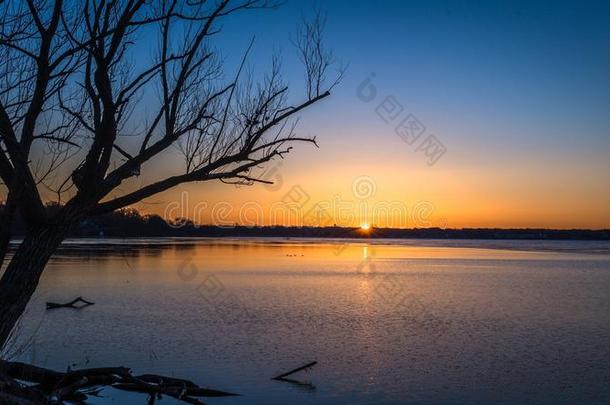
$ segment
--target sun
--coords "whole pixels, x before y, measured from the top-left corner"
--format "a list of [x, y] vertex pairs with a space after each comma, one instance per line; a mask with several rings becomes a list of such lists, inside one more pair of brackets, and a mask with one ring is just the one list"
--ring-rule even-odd
[[367, 231], [371, 229], [370, 224], [366, 223], [364, 223], [360, 225], [360, 229], [363, 231]]

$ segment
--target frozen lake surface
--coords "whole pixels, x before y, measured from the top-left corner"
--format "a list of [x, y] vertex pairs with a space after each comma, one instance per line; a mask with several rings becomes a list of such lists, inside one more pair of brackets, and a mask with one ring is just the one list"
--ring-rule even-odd
[[[610, 402], [610, 242], [375, 240], [292, 240], [271, 239], [149, 239], [68, 241], [50, 263], [19, 330], [16, 357], [55, 369], [124, 365], [139, 373], [156, 373], [192, 379], [200, 385], [240, 393], [242, 397], [205, 400], [211, 404], [310, 404], [487, 403], [529, 403]], [[44, 311], [44, 301], [65, 302], [80, 295], [97, 303], [82, 310]], [[106, 389], [95, 403], [145, 403], [147, 397]], [[314, 360], [320, 363], [309, 372], [292, 376], [304, 384], [271, 381], [270, 377]]]

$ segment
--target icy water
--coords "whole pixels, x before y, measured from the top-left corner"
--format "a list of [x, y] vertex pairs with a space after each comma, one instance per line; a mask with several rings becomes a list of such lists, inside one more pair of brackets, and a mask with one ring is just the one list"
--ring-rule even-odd
[[[203, 386], [239, 393], [241, 397], [205, 400], [210, 404], [297, 404], [502, 403], [610, 403], [610, 244], [605, 242], [433, 241], [370, 241], [254, 239], [138, 240], [68, 241], [49, 266], [20, 329], [17, 357], [54, 369], [124, 365], [139, 373], [157, 373], [191, 379]], [[44, 301], [64, 302], [81, 295], [97, 304], [82, 310], [44, 311]], [[145, 403], [146, 397], [107, 389], [92, 403]], [[311, 371], [292, 376], [302, 384], [272, 381], [270, 377], [314, 360], [319, 362]]]

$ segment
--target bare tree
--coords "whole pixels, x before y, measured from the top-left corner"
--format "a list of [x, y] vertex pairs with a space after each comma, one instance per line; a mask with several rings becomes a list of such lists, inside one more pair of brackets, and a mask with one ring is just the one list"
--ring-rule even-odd
[[[0, 0], [0, 178], [8, 191], [0, 225], [0, 265], [5, 262], [12, 220], [20, 214], [27, 225], [27, 233], [8, 264], [0, 282], [0, 346], [4, 343], [35, 290], [47, 262], [71, 228], [84, 219], [125, 207], [183, 183], [216, 180], [231, 183], [267, 182], [253, 175], [253, 169], [288, 153], [295, 142], [316, 143], [316, 139], [296, 136], [295, 129], [297, 113], [328, 96], [335, 83], [325, 83], [333, 56], [322, 48], [320, 31], [316, 25], [306, 25], [297, 41], [307, 74], [307, 86], [304, 99], [296, 104], [289, 100], [288, 88], [282, 79], [278, 59], [274, 60], [269, 73], [257, 83], [244, 73], [252, 43], [229, 72], [214, 45], [216, 39], [222, 32], [220, 24], [228, 16], [248, 10], [274, 6], [263, 0], [71, 0]], [[184, 170], [136, 188], [134, 179], [147, 167], [154, 166], [161, 155], [172, 150], [176, 145], [186, 161]], [[44, 208], [50, 192], [63, 204], [53, 215]], [[142, 52], [153, 45], [157, 48], [152, 52]]]

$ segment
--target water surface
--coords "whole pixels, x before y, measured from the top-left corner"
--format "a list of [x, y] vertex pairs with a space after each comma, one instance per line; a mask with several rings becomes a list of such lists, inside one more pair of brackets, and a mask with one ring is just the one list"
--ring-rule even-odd
[[[239, 398], [207, 399], [206, 403], [231, 404], [262, 403], [268, 404], [385, 403], [525, 403], [610, 402], [610, 244], [606, 242], [459, 241], [370, 241], [254, 239], [157, 239], [107, 240], [67, 241], [49, 265], [20, 328], [16, 357], [55, 369], [123, 365], [139, 373], [150, 372], [192, 379], [198, 384], [242, 394]], [[44, 311], [44, 301], [64, 302], [80, 295], [97, 303], [87, 309]], [[302, 385], [273, 381], [270, 377], [314, 360], [320, 363], [309, 372], [293, 375]], [[147, 398], [106, 389], [100, 402], [131, 403]]]

